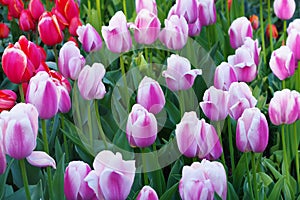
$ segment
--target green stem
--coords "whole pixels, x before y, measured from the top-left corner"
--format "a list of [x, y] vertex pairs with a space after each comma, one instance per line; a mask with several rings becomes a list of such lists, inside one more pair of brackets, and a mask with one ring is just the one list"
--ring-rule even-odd
[[[66, 162], [70, 161], [69, 160], [69, 153], [67, 139], [66, 135], [63, 133], [63, 138], [65, 151], [66, 157]], [[61, 121], [61, 126], [64, 131], [65, 129], [64, 118], [62, 114], [61, 115], [61, 119], [60, 117]]]
[[94, 102], [94, 103], [96, 115], [97, 123], [101, 138], [103, 141], [106, 149], [108, 149], [108, 145], [107, 143], [105, 134], [102, 127], [100, 115], [98, 109], [98, 105], [95, 99]]
[[269, 30], [269, 34], [270, 48], [272, 53], [273, 49], [273, 35], [272, 31], [273, 33], [271, 18], [271, 13], [270, 9], [271, 5], [270, 0], [268, 0], [268, 22]]
[[[220, 143], [223, 149], [224, 149], [224, 147], [222, 141], [222, 135], [221, 130], [220, 123], [218, 120], [217, 125], [217, 135], [218, 133]], [[224, 150], [221, 155], [221, 159], [224, 166], [226, 165], [224, 153]]]
[[300, 61], [298, 61], [298, 68], [296, 70], [296, 90], [299, 91], [300, 91]]
[[233, 174], [235, 170], [234, 150], [233, 145], [232, 129], [231, 125], [231, 121], [230, 117], [227, 118], [228, 128], [229, 144], [230, 156], [232, 171]]
[[288, 165], [287, 150], [285, 138], [285, 132], [284, 128], [285, 130], [284, 124], [282, 124], [281, 127], [282, 144], [283, 150], [283, 157], [285, 172], [287, 182], [289, 183], [289, 167]]
[[148, 179], [148, 178], [146, 171], [146, 166], [145, 168], [146, 164], [145, 154], [146, 152], [144, 148], [141, 148], [142, 156], [143, 170], [144, 184], [144, 185], [148, 185], [149, 184]]
[[181, 118], [184, 114], [185, 110], [185, 101], [183, 91], [179, 90], [181, 91], [178, 91], [179, 98], [179, 102], [180, 110]]
[[229, 27], [231, 23], [230, 18], [230, 14], [228, 0], [224, 0], [226, 1], [226, 15], [228, 27]]
[[29, 187], [27, 176], [26, 170], [25, 163], [24, 159], [20, 159], [22, 160], [19, 160], [19, 164], [21, 169], [22, 178], [23, 180], [24, 186], [26, 197], [27, 200], [31, 200], [31, 197]]
[[287, 33], [286, 34], [287, 30], [287, 21], [285, 20], [283, 21], [284, 31], [284, 45], [286, 43], [286, 39]]
[[294, 144], [296, 148], [295, 157], [296, 170], [297, 178], [298, 185], [300, 188], [300, 173], [299, 169], [300, 171], [299, 160], [298, 145], [297, 130], [297, 122], [295, 122], [293, 126], [294, 128]]
[[[58, 67], [58, 54], [57, 47], [56, 43], [53, 47], [55, 59], [55, 61]], [[58, 72], [59, 72], [59, 68], [57, 67]]]
[[241, 7], [242, 15], [240, 16], [245, 16], [245, 11], [244, 0], [242, 0], [241, 3]]
[[207, 26], [206, 29], [207, 43], [208, 41], [209, 51], [211, 48], [211, 40], [210, 35], [209, 26]]
[[253, 178], [254, 190], [253, 188], [254, 192], [255, 200], [258, 200], [258, 193], [257, 188], [258, 190], [257, 186], [256, 177], [256, 168], [255, 157], [255, 153], [253, 152], [251, 153], [252, 159], [251, 158], [252, 166], [252, 172]]
[[267, 62], [266, 55], [265, 43], [264, 32], [264, 26], [263, 15], [263, 11], [262, 0], [260, 0], [260, 20], [261, 32], [261, 36], [262, 46], [263, 54], [264, 64], [268, 63]]
[[100, 28], [101, 29], [102, 22], [101, 9], [101, 5], [100, 0], [96, 0], [96, 5], [99, 22]]
[[192, 158], [193, 162], [198, 162], [198, 157], [197, 156]]
[[93, 138], [93, 134], [92, 121], [91, 112], [91, 108], [90, 101], [87, 101], [87, 105], [88, 117], [88, 123], [89, 135], [89, 139], [91, 147], [92, 152], [94, 151]]
[[130, 102], [129, 96], [127, 88], [128, 88], [126, 76], [126, 74], [124, 62], [123, 56], [120, 56], [120, 63], [121, 71], [123, 79], [124, 86], [125, 98], [125, 104], [127, 107], [127, 112], [129, 112], [129, 108]]
[[79, 101], [78, 98], [79, 98], [77, 85], [77, 81], [74, 81], [73, 89], [74, 95], [74, 100], [73, 98], [74, 102], [75, 110], [77, 116], [78, 124], [79, 127], [78, 127], [81, 132], [82, 129], [82, 125], [83, 127], [82, 123], [80, 111], [79, 105]]
[[248, 159], [248, 152], [245, 152], [246, 161], [245, 164], [247, 166], [245, 166], [247, 170], [247, 176], [249, 188], [250, 191], [249, 192], [251, 195], [251, 199], [254, 199], [253, 195], [252, 184], [250, 176], [250, 173]]
[[19, 91], [21, 99], [21, 102], [25, 102], [24, 93], [23, 89], [22, 84], [19, 84]]
[[124, 13], [127, 19], [127, 13], [126, 0], [123, 0], [123, 7]]
[[282, 89], [285, 89], [286, 88], [286, 84], [285, 80], [282, 80]]

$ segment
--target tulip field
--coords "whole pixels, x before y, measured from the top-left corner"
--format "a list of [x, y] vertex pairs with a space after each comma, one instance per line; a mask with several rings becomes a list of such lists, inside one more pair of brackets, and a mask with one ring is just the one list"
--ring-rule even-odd
[[136, 200], [213, 200], [300, 200], [300, 1], [293, 0], [93, 0], [0, 0], [0, 53], [1, 63], [0, 86], [0, 200]]

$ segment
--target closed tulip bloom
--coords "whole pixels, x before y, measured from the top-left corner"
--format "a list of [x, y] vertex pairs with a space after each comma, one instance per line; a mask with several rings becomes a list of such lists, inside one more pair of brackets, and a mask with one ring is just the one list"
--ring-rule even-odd
[[159, 199], [157, 194], [155, 190], [149, 186], [147, 185], [143, 187], [139, 193], [136, 200], [157, 200]]
[[78, 35], [78, 39], [81, 43], [83, 48], [86, 52], [92, 52], [100, 50], [102, 47], [102, 40], [99, 34], [94, 27], [89, 24], [85, 25], [83, 25], [78, 27], [77, 31], [76, 31]]
[[236, 120], [241, 116], [245, 109], [255, 107], [257, 101], [253, 95], [252, 94], [251, 90], [247, 84], [243, 82], [236, 82], [232, 83], [229, 89], [229, 93], [228, 110], [230, 117]]
[[152, 113], [150, 113], [142, 106], [138, 104], [135, 104], [132, 108], [131, 112], [128, 117], [126, 129], [126, 134], [129, 144], [134, 147], [139, 147], [143, 148], [151, 145], [155, 142], [157, 135], [157, 121], [155, 117]]
[[157, 15], [157, 7], [156, 0], [137, 0], [135, 1], [136, 9], [136, 13], [139, 13], [142, 9], [146, 9], [156, 15]]
[[161, 23], [156, 15], [145, 9], [142, 9], [138, 14], [135, 20], [135, 24], [131, 26], [134, 28], [134, 37], [136, 42], [142, 44], [151, 44], [155, 42], [159, 36]]
[[243, 112], [242, 116], [238, 119], [236, 131], [236, 144], [238, 149], [242, 152], [246, 152], [251, 151], [256, 153], [260, 153], [264, 151], [266, 148], [268, 143], [269, 133], [268, 124], [265, 115], [261, 113], [259, 109], [257, 108], [248, 108]]
[[194, 81], [197, 76], [202, 74], [202, 70], [198, 69], [195, 69], [191, 70], [191, 65], [188, 59], [185, 58], [178, 55], [173, 54], [168, 58], [167, 59], [167, 70], [166, 70], [162, 72], [162, 76], [165, 77], [168, 88], [173, 91], [184, 90], [190, 89], [193, 85]]
[[89, 65], [85, 66], [80, 73], [78, 79], [78, 86], [80, 93], [83, 98], [87, 100], [98, 99], [102, 99], [106, 93], [105, 87], [103, 83], [102, 84], [102, 80], [105, 74], [105, 70], [104, 66], [100, 63], [94, 63], [91, 68]]
[[232, 65], [228, 63], [224, 62], [223, 62], [216, 68], [214, 76], [214, 84], [215, 88], [225, 90], [223, 91], [228, 91], [231, 84], [238, 81], [236, 73]]
[[0, 90], [0, 112], [2, 112], [4, 110], [9, 110], [13, 107], [14, 107], [15, 104], [17, 99], [17, 96], [15, 92], [11, 90]]
[[217, 17], [216, 16], [216, 10], [215, 1], [213, 0], [198, 0], [199, 18], [200, 22], [202, 26], [207, 26], [213, 24], [217, 23], [216, 22]]
[[188, 30], [188, 35], [192, 37], [195, 36], [199, 35], [200, 31], [201, 33], [202, 26], [199, 19], [197, 19], [195, 23], [189, 24], [188, 23], [188, 28], [189, 32]]
[[165, 19], [165, 27], [161, 32], [159, 36], [160, 41], [168, 48], [174, 50], [179, 50], [183, 48], [187, 42], [188, 34], [189, 28], [188, 30], [188, 25], [184, 17], [182, 16], [178, 17], [177, 15], [172, 15], [169, 19]]
[[8, 26], [4, 23], [0, 23], [0, 39], [7, 38], [9, 34], [10, 30]]
[[129, 51], [132, 45], [132, 41], [130, 33], [127, 26], [127, 22], [126, 17], [122, 11], [118, 11], [110, 20], [109, 22], [109, 26], [102, 26], [102, 35], [106, 44], [107, 48], [114, 53], [120, 53], [124, 52]]
[[291, 124], [295, 122], [298, 118], [299, 112], [299, 105], [297, 100], [292, 92], [288, 89], [284, 89], [284, 90], [275, 92], [274, 95], [269, 104], [269, 109], [268, 111], [271, 122], [275, 125], [287, 124]]
[[269, 64], [270, 67], [275, 76], [279, 78], [281, 80], [283, 80], [293, 75], [295, 71], [296, 66], [295, 57], [293, 53], [288, 46], [281, 46], [280, 48], [273, 51], [271, 55], [271, 58]]
[[253, 32], [251, 24], [249, 20], [245, 17], [242, 17], [235, 19], [232, 23], [228, 31], [228, 33], [230, 37], [230, 44], [233, 49], [236, 49], [244, 44], [244, 39], [245, 41], [246, 37], [251, 37], [252, 39], [253, 33]]
[[290, 49], [293, 53], [296, 60], [300, 60], [300, 49], [299, 45], [296, 45], [300, 43], [300, 32], [299, 32], [296, 30], [291, 30], [287, 38], [286, 44]]
[[58, 23], [58, 21], [56, 17], [56, 15], [54, 15], [49, 12], [44, 12], [41, 16], [38, 23], [38, 31], [41, 39], [43, 43], [49, 46], [53, 46], [53, 45], [61, 43], [63, 39], [63, 35]]
[[75, 17], [79, 18], [79, 14], [80, 12], [79, 8], [78, 3], [73, 0], [59, 0], [55, 2], [55, 7], [60, 14], [67, 20], [68, 24], [70, 24], [71, 20]]
[[78, 36], [77, 33], [77, 31], [78, 27], [82, 26], [82, 23], [79, 17], [75, 17], [70, 21], [69, 28], [69, 32], [71, 35], [72, 36]]
[[300, 118], [300, 93], [297, 91], [294, 90], [291, 92], [295, 99], [297, 105], [296, 106], [297, 111], [298, 109], [298, 116], [297, 120], [299, 120]]
[[137, 98], [137, 103], [141, 105], [145, 108], [150, 112], [154, 114], [156, 114], [160, 112], [163, 108], [165, 104], [165, 99], [164, 94], [158, 82], [149, 77], [145, 76], [140, 83], [138, 87]]
[[122, 159], [122, 155], [118, 152], [115, 154], [107, 150], [99, 152], [95, 159], [93, 163], [94, 170], [91, 171], [84, 180], [88, 183], [89, 187], [96, 193], [97, 199], [126, 199], [130, 192], [134, 180], [136, 168], [135, 167], [135, 161], [133, 160], [126, 161]]
[[85, 64], [85, 60], [83, 56], [80, 54], [80, 50], [79, 49], [74, 42], [70, 41], [64, 44], [59, 52], [58, 65], [60, 71], [65, 78], [70, 78], [73, 80], [77, 80], [80, 72]]
[[273, 5], [275, 14], [277, 17], [283, 20], [287, 20], [293, 17], [295, 11], [296, 5], [294, 0], [275, 0]]
[[15, 18], [19, 18], [19, 17], [21, 13], [24, 8], [24, 4], [22, 0], [9, 0], [8, 3], [8, 18], [12, 18], [11, 17]]
[[257, 39], [255, 40], [251, 39], [253, 38], [247, 37], [246, 37], [243, 45], [241, 46], [247, 48], [250, 53], [251, 56], [254, 60], [255, 65], [257, 66], [259, 65], [260, 57], [261, 47], [259, 47], [259, 44]]
[[211, 162], [204, 159], [200, 162], [195, 162], [190, 166], [184, 166], [182, 172], [182, 177], [179, 183], [179, 192], [182, 200], [195, 200], [204, 199], [213, 200], [215, 191], [223, 200], [227, 199], [226, 198], [227, 192], [227, 182], [225, 169], [221, 163], [215, 161]]
[[296, 19], [294, 20], [290, 23], [289, 24], [287, 30], [288, 34], [290, 34], [293, 29], [294, 31], [294, 29], [298, 32], [300, 32], [300, 19]]
[[[1, 129], [3, 128], [0, 128], [0, 175], [4, 173], [6, 169], [6, 157], [4, 149], [3, 136], [2, 130]], [[0, 120], [0, 126], [3, 127], [4, 123], [4, 122]]]
[[91, 200], [96, 198], [96, 195], [93, 190], [89, 187], [87, 182], [83, 180], [85, 179], [85, 178], [91, 170], [90, 166], [87, 164], [81, 161], [71, 161], [67, 167], [65, 171], [64, 178], [64, 192], [67, 200], [80, 200], [82, 199]]
[[179, 16], [183, 16], [186, 20], [188, 24], [193, 23], [195, 23], [197, 19], [198, 15], [197, 6], [197, 0], [190, 0], [186, 1], [182, 0], [176, 0], [175, 12], [174, 14], [178, 15]]
[[203, 102], [200, 102], [200, 106], [204, 113], [210, 120], [215, 121], [219, 121], [223, 120], [227, 117], [228, 113], [227, 107], [228, 103], [228, 92], [223, 90], [217, 89], [213, 86], [210, 87], [210, 88], [205, 91], [203, 98]]
[[34, 19], [33, 19], [29, 10], [26, 9], [22, 11], [19, 18], [19, 26], [22, 31], [30, 31], [35, 29], [35, 26]]
[[270, 29], [272, 29], [272, 36], [271, 37], [275, 39], [279, 38], [278, 37], [278, 33], [277, 28], [274, 24], [269, 24], [266, 29], [266, 35], [269, 39], [270, 37]]
[[34, 20], [38, 21], [39, 17], [42, 15], [45, 10], [43, 3], [42, 4], [41, 0], [30, 0], [29, 5], [28, 3], [28, 8], [31, 14], [34, 19]]
[[256, 30], [258, 29], [259, 25], [259, 19], [257, 15], [251, 15], [249, 19], [249, 20], [251, 23], [253, 29]]

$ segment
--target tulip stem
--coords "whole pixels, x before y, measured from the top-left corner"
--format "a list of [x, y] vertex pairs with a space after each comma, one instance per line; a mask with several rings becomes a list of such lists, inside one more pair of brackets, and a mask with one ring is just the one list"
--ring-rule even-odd
[[57, 65], [57, 70], [59, 73], [58, 61], [58, 57], [57, 46], [56, 43], [53, 47], [54, 54], [55, 58], [55, 61]]
[[[66, 136], [63, 132], [63, 138], [65, 151], [66, 157], [66, 162], [69, 162], [69, 156], [68, 145]], [[61, 115], [60, 119], [61, 121], [61, 127], [64, 131], [65, 129], [64, 118], [62, 114]]]
[[264, 28], [263, 13], [263, 9], [262, 0], [260, 0], [260, 23], [261, 29], [260, 27], [261, 31], [260, 30], [261, 34], [261, 38], [262, 44], [263, 54], [264, 64], [268, 63], [267, 62], [266, 55], [265, 43], [264, 32]]
[[300, 171], [299, 160], [298, 146], [299, 142], [298, 144], [297, 131], [297, 122], [295, 122], [293, 126], [294, 128], [294, 143], [296, 144], [294, 144], [296, 148], [295, 157], [296, 170], [297, 178], [298, 185], [300, 188], [300, 173], [299, 169]]
[[101, 5], [100, 0], [96, 0], [96, 5], [99, 22], [100, 28], [101, 29], [102, 22], [101, 9]]
[[180, 110], [181, 118], [184, 114], [185, 110], [185, 101], [183, 91], [179, 90], [178, 92], [179, 98], [179, 102]]
[[249, 192], [251, 195], [251, 199], [254, 199], [253, 195], [252, 184], [250, 176], [250, 173], [248, 159], [248, 152], [245, 152], [246, 162], [245, 161], [247, 172], [247, 176], [249, 188], [250, 191]]
[[282, 90], [286, 88], [286, 84], [285, 80], [282, 80]]
[[[223, 146], [222, 138], [222, 134], [219, 120], [217, 123], [217, 131], [219, 138], [219, 140], [223, 149], [224, 149]], [[224, 166], [226, 165], [224, 153], [224, 150], [221, 155], [221, 159]]]
[[127, 19], [127, 13], [126, 0], [123, 0], [123, 7], [124, 13]]
[[91, 107], [90, 103], [92, 102], [88, 101], [87, 100], [87, 105], [88, 119], [87, 123], [88, 123], [89, 134], [89, 138], [92, 152], [94, 152], [93, 137], [93, 133], [92, 122], [91, 111]]
[[271, 19], [271, 15], [270, 8], [271, 7], [270, 4], [270, 0], [268, 0], [267, 5], [268, 3], [268, 22], [269, 30], [269, 34], [270, 48], [272, 53], [273, 49], [273, 33], [272, 33], [273, 31]]
[[24, 94], [24, 90], [23, 89], [22, 84], [19, 84], [19, 91], [21, 99], [21, 102], [25, 102]]
[[229, 143], [230, 157], [232, 170], [232, 174], [234, 173], [235, 169], [234, 153], [233, 142], [232, 134], [231, 121], [230, 117], [227, 118], [228, 128]]
[[285, 167], [284, 165], [285, 171], [286, 179], [289, 184], [289, 167], [288, 165], [287, 150], [285, 138], [285, 129], [284, 131], [285, 127], [283, 123], [281, 126], [282, 145], [283, 149], [283, 160]]
[[254, 190], [253, 188], [254, 192], [255, 200], [258, 200], [257, 184], [256, 179], [256, 168], [255, 157], [255, 153], [253, 152], [251, 152], [251, 157], [252, 157], [251, 161], [252, 165], [252, 174], [253, 178]]
[[229, 5], [228, 0], [225, 0], [226, 4], [226, 15], [228, 27], [229, 27], [231, 23], [230, 20], [230, 16]]
[[98, 108], [98, 105], [96, 100], [94, 100], [94, 104], [95, 108], [96, 116], [97, 123], [101, 138], [103, 140], [105, 148], [108, 149], [108, 145], [107, 143], [105, 134], [102, 127], [101, 120]]
[[146, 165], [145, 152], [146, 154], [145, 148], [141, 148], [142, 156], [143, 170], [144, 184], [144, 185], [148, 185], [149, 184], [148, 179], [148, 177], [146, 171]]
[[82, 127], [83, 127], [82, 123], [80, 110], [79, 106], [79, 102], [78, 98], [79, 98], [78, 92], [77, 81], [74, 81], [73, 90], [73, 97], [75, 109], [73, 110], [75, 110], [78, 124], [79, 127], [78, 127], [80, 131], [82, 131]]
[[129, 113], [129, 109], [130, 101], [128, 92], [128, 88], [126, 76], [126, 72], [125, 69], [123, 56], [120, 56], [120, 66], [123, 79], [124, 86], [125, 98], [125, 103], [124, 103], [127, 109], [128, 114]]
[[284, 36], [284, 45], [286, 43], [286, 39], [287, 33], [286, 35], [287, 29], [287, 22], [285, 19], [283, 22], [284, 34], [283, 32]]
[[295, 70], [297, 70], [296, 73], [296, 90], [299, 91], [300, 91], [300, 61], [298, 61], [298, 68]]
[[25, 163], [24, 159], [20, 159], [22, 160], [19, 160], [19, 164], [21, 169], [22, 178], [23, 180], [24, 186], [26, 197], [27, 200], [31, 200], [31, 197], [29, 187], [27, 176], [26, 170]]

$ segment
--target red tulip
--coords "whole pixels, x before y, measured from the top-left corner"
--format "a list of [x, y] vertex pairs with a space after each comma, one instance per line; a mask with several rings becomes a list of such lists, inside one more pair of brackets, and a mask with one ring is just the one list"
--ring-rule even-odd
[[267, 27], [266, 31], [266, 35], [269, 39], [270, 35], [270, 27], [272, 27], [272, 37], [275, 39], [279, 38], [278, 37], [278, 32], [276, 26], [272, 24], [271, 26], [270, 23]]
[[0, 39], [7, 38], [9, 34], [9, 30], [10, 31], [8, 27], [5, 23], [0, 23]]
[[32, 16], [35, 20], [38, 20], [41, 15], [42, 15], [45, 10], [45, 9], [41, 1], [42, 0], [30, 0], [28, 7], [29, 10]]
[[31, 15], [30, 11], [26, 9], [22, 11], [20, 15], [19, 22], [19, 26], [22, 31], [28, 31], [33, 30], [35, 29], [35, 25], [33, 17]]
[[253, 29], [256, 30], [258, 28], [259, 24], [259, 19], [257, 15], [251, 15], [249, 19], [249, 20], [251, 23]]
[[79, 7], [77, 3], [73, 0], [56, 0], [56, 8], [65, 18], [68, 21], [69, 25], [71, 21], [74, 17], [79, 18]]
[[4, 110], [9, 110], [14, 106], [16, 102], [17, 96], [12, 90], [0, 90], [0, 112], [2, 112]]
[[21, 13], [24, 8], [24, 4], [22, 0], [10, 0], [8, 6], [8, 13], [9, 17], [19, 18], [19, 17]]
[[74, 17], [70, 22], [69, 27], [69, 31], [72, 36], [78, 36], [76, 32], [78, 27], [82, 25], [82, 24], [79, 18], [78, 17]]

